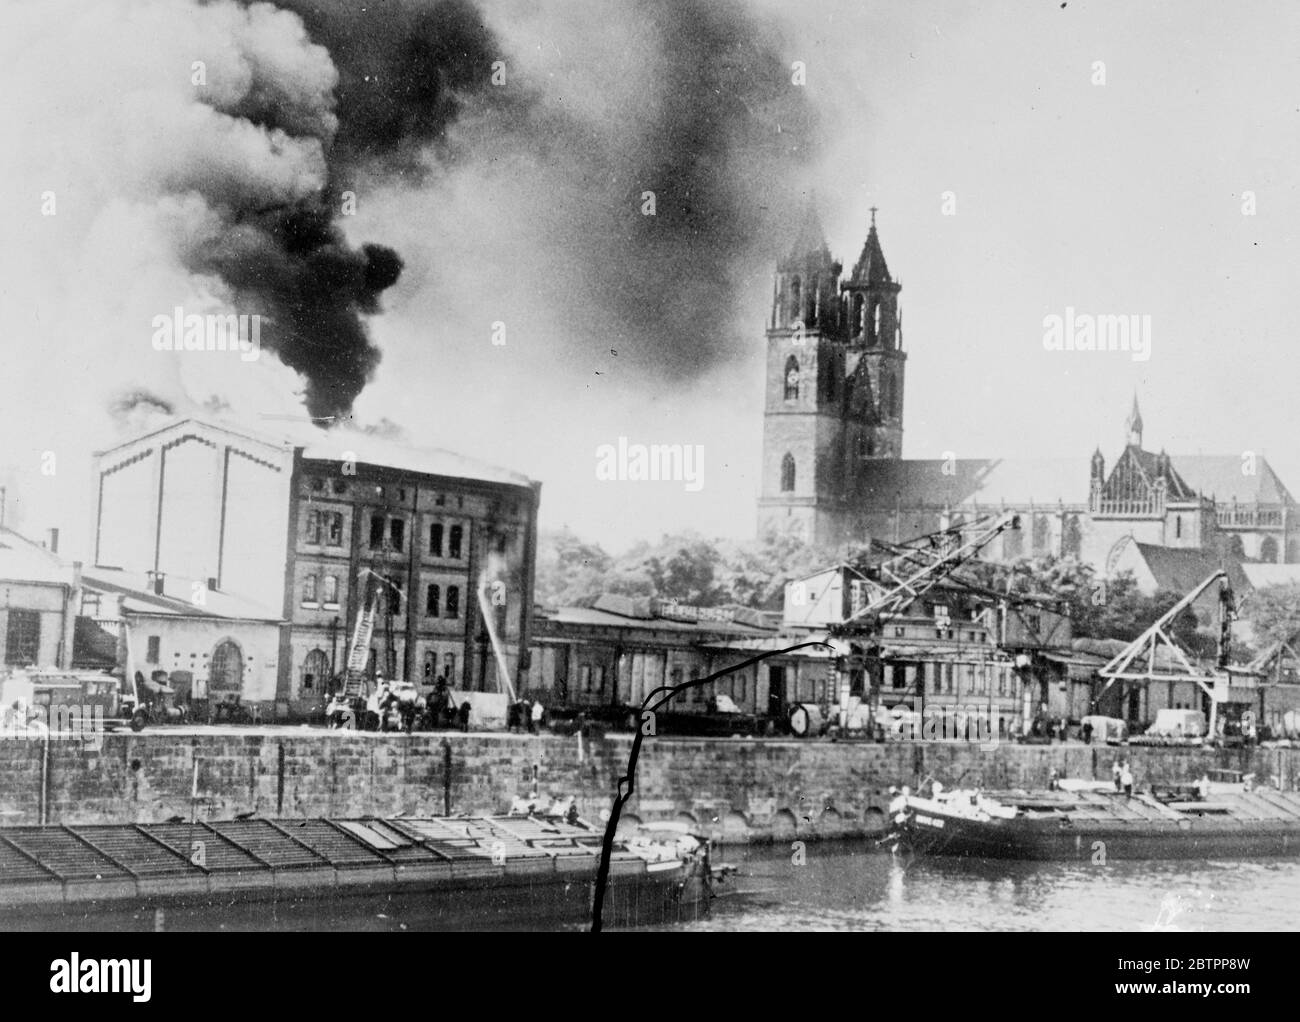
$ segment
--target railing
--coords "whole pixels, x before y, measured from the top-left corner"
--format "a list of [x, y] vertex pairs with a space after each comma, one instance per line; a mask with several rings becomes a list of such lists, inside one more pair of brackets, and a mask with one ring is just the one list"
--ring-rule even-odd
[[1287, 508], [1282, 504], [1253, 504], [1238, 504], [1220, 505], [1215, 509], [1218, 526], [1232, 528], [1259, 529], [1282, 529]]

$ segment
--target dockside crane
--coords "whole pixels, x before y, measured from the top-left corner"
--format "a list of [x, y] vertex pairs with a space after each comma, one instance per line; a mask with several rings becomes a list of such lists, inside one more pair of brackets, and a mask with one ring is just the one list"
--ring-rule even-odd
[[[1136, 681], [1148, 686], [1153, 681], [1192, 681], [1209, 697], [1209, 735], [1215, 735], [1217, 710], [1216, 685], [1226, 682], [1231, 645], [1231, 625], [1236, 615], [1235, 602], [1226, 572], [1220, 569], [1210, 575], [1161, 616], [1097, 672], [1107, 681], [1093, 701], [1094, 707], [1115, 682]], [[1194, 664], [1172, 636], [1171, 623], [1185, 611], [1205, 592], [1217, 582], [1220, 587], [1220, 633], [1216, 669], [1208, 670]], [[1157, 664], [1157, 654], [1163, 643], [1179, 670], [1171, 670]], [[1251, 668], [1246, 668], [1243, 673], [1251, 673]]]

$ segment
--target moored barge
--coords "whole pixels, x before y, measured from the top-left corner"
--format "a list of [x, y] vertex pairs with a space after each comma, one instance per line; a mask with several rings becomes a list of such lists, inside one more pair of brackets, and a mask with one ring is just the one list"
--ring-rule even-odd
[[[275, 908], [318, 902], [317, 915], [330, 912], [329, 902], [419, 903], [421, 918], [428, 928], [540, 928], [589, 922], [602, 834], [587, 825], [541, 816], [506, 816], [334, 819], [241, 819], [222, 821], [0, 827], [0, 926], [6, 929], [117, 929], [133, 925], [166, 927], [205, 928], [205, 913], [244, 915], [235, 928], [261, 928], [258, 916]], [[636, 832], [620, 838], [613, 852], [603, 917], [610, 926], [639, 926], [694, 919], [708, 912], [712, 875], [707, 842], [688, 834]]]
[[988, 859], [1075, 860], [1103, 864], [1112, 860], [1242, 858], [1300, 854], [1300, 794], [1261, 788], [1252, 791], [1224, 792], [1197, 799], [1184, 792], [1127, 795], [1111, 790], [1000, 792], [952, 791], [933, 798], [902, 794], [890, 805], [891, 828], [884, 841], [898, 851]]

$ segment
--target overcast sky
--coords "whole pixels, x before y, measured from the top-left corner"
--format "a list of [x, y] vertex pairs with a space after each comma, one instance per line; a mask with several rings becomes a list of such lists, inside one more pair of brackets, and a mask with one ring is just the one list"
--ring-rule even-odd
[[[1264, 453], [1294, 490], [1300, 485], [1293, 360], [1300, 163], [1300, 11], [1288, 3], [881, 3], [765, 0], [735, 13], [777, 57], [796, 105], [768, 95], [752, 116], [777, 134], [783, 118], [811, 113], [791, 180], [765, 180], [788, 159], [717, 161], [714, 170], [745, 185], [727, 200], [786, 206], [814, 190], [833, 252], [851, 266], [861, 248], [873, 204], [890, 270], [901, 282], [907, 361], [905, 457], [1086, 457], [1097, 444], [1112, 462], [1134, 390], [1142, 400], [1147, 446], [1176, 453]], [[648, 32], [630, 3], [490, 1], [481, 5], [508, 67], [535, 99], [527, 140], [471, 106], [452, 131], [459, 155], [421, 180], [375, 178], [342, 226], [351, 241], [391, 244], [407, 266], [369, 326], [384, 359], [354, 408], [358, 422], [390, 418], [414, 441], [456, 449], [518, 469], [543, 482], [542, 526], [565, 526], [612, 549], [681, 528], [737, 538], [753, 534], [761, 447], [764, 355], [771, 258], [789, 239], [743, 237], [707, 292], [668, 274], [673, 294], [623, 296], [617, 279], [656, 273], [655, 247], [602, 239], [593, 271], [589, 234], [616, 216], [640, 217], [634, 198], [645, 188], [671, 202], [672, 181], [655, 181], [653, 153], [641, 152], [613, 193], [569, 185], [574, 166], [616, 167], [642, 107], [663, 113], [681, 69], [662, 56], [704, 33], [694, 3], [664, 2], [679, 27]], [[44, 262], [33, 257], [41, 168], [0, 157], [0, 189], [23, 209], [0, 263], [7, 366], [0, 470], [25, 499], [23, 527], [32, 534], [51, 523], [83, 536], [86, 452], [113, 437], [89, 406], [103, 404], [104, 379], [152, 371], [122, 365], [114, 301], [104, 298], [72, 317], [58, 311], [83, 295], [122, 290], [113, 268], [84, 262], [88, 243], [111, 231], [132, 237], [138, 204], [115, 202], [111, 222], [96, 221]], [[42, 127], [40, 44], [74, 58], [57, 64], [60, 96], [116, 96], [113, 74], [88, 52], [79, 71], [77, 39], [103, 39], [105, 29], [47, 15], [23, 55], [4, 52], [5, 148], [39, 130], [51, 160], [85, 134]], [[596, 449], [619, 440], [704, 446], [704, 486], [598, 480]], [[1043, 319], [1070, 307], [1078, 313], [1150, 315], [1152, 354], [1045, 351]], [[114, 143], [140, 165], [169, 145], [138, 114]], [[75, 468], [50, 481], [31, 473], [36, 454], [54, 444]], [[625, 324], [643, 313], [649, 327], [602, 336], [594, 305]], [[240, 405], [244, 417], [285, 410], [279, 396]], [[582, 196], [603, 204], [626, 195], [628, 208], [594, 219]], [[560, 112], [571, 119], [549, 149], [535, 141]], [[268, 370], [249, 391], [267, 395], [288, 376]], [[209, 373], [190, 369], [184, 386], [196, 402]], [[789, 84], [791, 62], [806, 63], [807, 85]], [[662, 260], [689, 266], [680, 238]], [[506, 345], [491, 344], [492, 323], [506, 323]], [[717, 236], [698, 252], [720, 259]], [[1255, 215], [1242, 215], [1246, 192], [1254, 193]], [[956, 215], [944, 215], [945, 192], [955, 195]], [[169, 308], [162, 286], [149, 299]]]

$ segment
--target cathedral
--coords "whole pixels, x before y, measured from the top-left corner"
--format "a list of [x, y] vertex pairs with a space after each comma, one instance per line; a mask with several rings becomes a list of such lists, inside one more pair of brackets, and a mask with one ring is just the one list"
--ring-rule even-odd
[[1101, 449], [1081, 458], [904, 459], [902, 453], [906, 356], [899, 303], [900, 283], [889, 274], [872, 209], [872, 221], [860, 256], [847, 277], [830, 252], [815, 215], [810, 215], [790, 253], [777, 264], [768, 322], [762, 487], [758, 504], [759, 532], [792, 531], [816, 545], [837, 546], [875, 538], [896, 542], [1010, 510], [1022, 514], [1022, 529], [1005, 532], [984, 556], [1002, 560], [1049, 555], [1074, 557], [1109, 575], [1125, 562], [1125, 550], [1167, 548], [1239, 560], [1273, 563], [1300, 563], [1300, 509], [1265, 458], [1251, 454], [1181, 456], [1143, 447], [1144, 425], [1136, 396], [1124, 426], [1124, 444], [1109, 469]]

